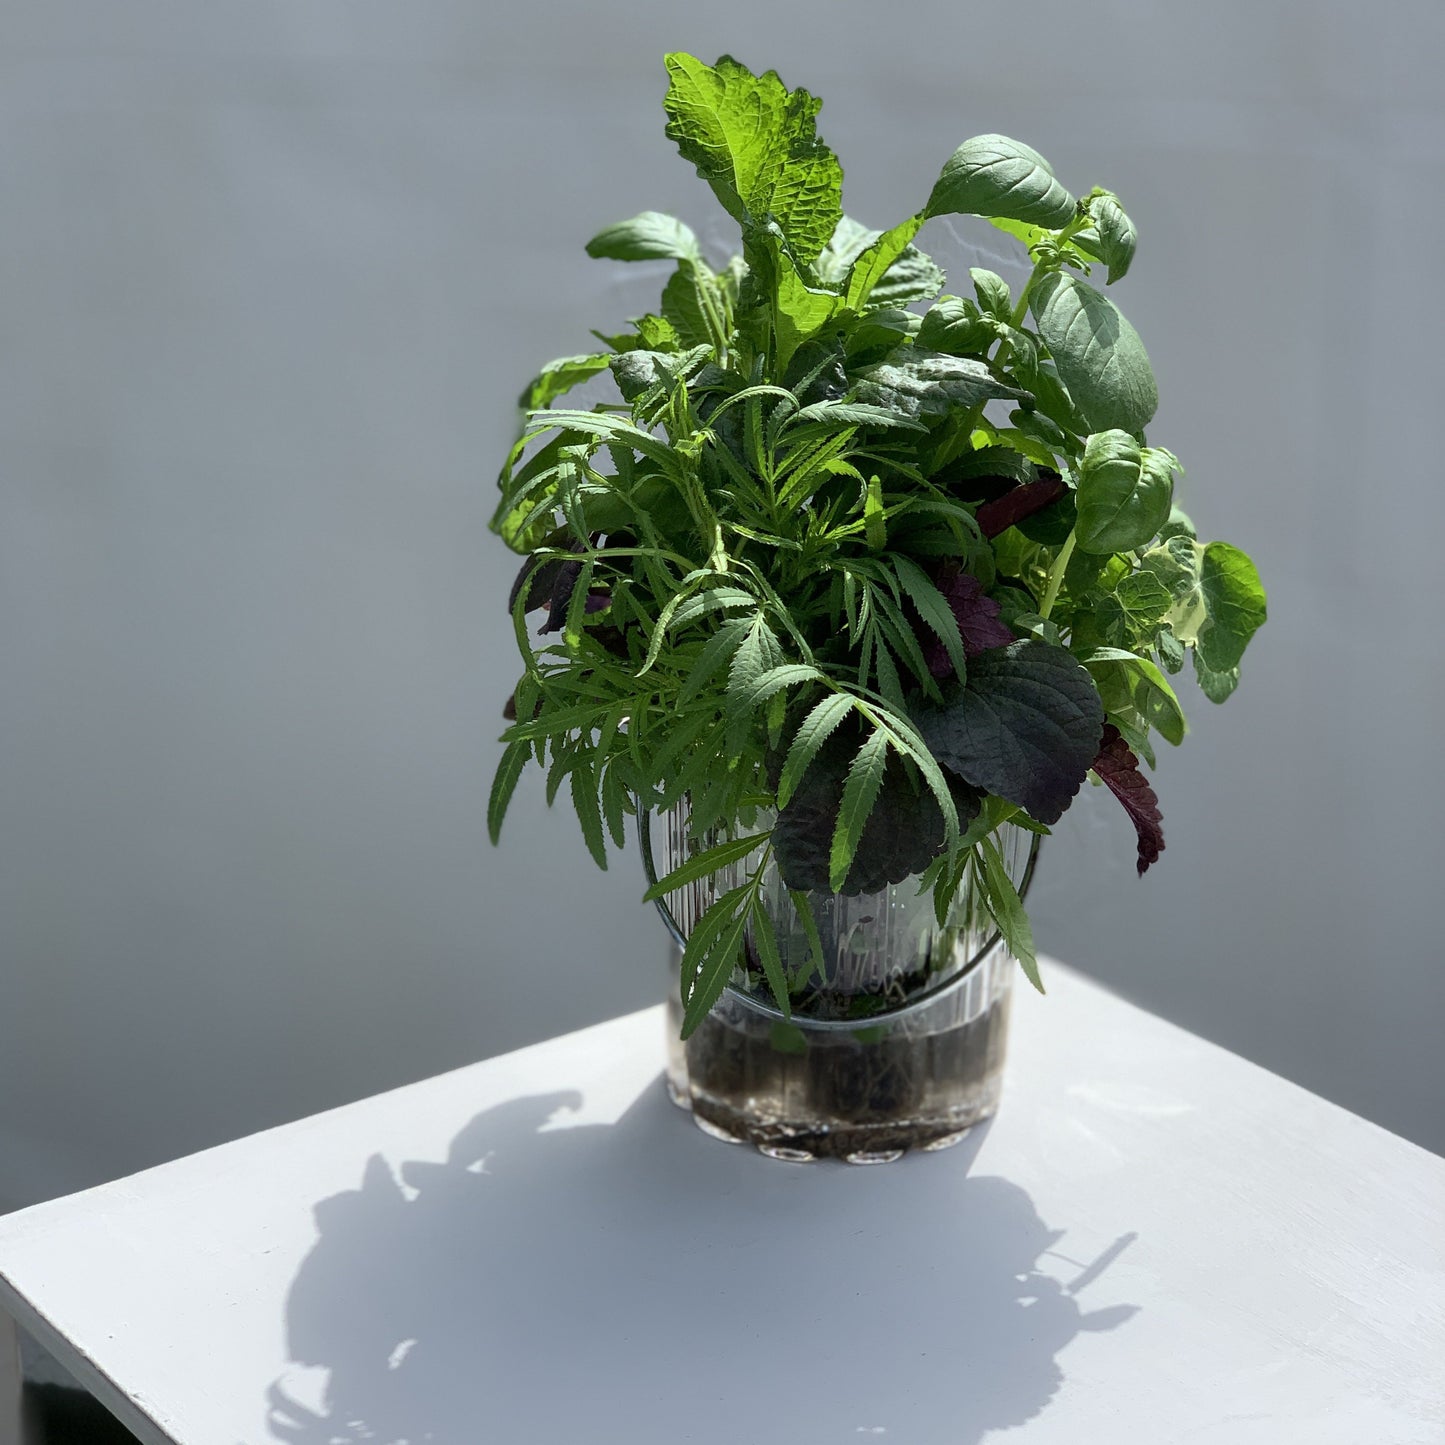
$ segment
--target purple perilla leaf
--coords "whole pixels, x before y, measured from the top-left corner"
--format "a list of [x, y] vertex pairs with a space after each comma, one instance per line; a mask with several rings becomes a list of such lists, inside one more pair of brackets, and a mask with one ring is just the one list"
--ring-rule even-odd
[[1010, 527], [1057, 501], [1065, 492], [1065, 484], [1057, 474], [1047, 474], [1036, 480], [1016, 487], [993, 500], [986, 501], [978, 507], [975, 517], [983, 536], [992, 539]]
[[1105, 723], [1099, 752], [1092, 765], [1093, 770], [1114, 794], [1129, 815], [1137, 834], [1137, 870], [1140, 877], [1157, 860], [1165, 845], [1161, 815], [1157, 795], [1140, 770], [1138, 760], [1113, 723]]

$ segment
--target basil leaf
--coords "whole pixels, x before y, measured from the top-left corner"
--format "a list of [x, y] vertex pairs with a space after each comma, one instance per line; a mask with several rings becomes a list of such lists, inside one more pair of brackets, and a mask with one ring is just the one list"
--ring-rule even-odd
[[636, 261], [673, 258], [698, 262], [701, 258], [696, 236], [685, 224], [671, 216], [647, 210], [627, 221], [617, 223], [601, 231], [587, 243], [586, 252], [590, 257], [630, 261]]
[[969, 272], [981, 312], [1007, 324], [1011, 320], [1013, 305], [1010, 289], [1007, 283], [993, 271], [975, 267]]
[[1112, 429], [1090, 435], [1078, 471], [1076, 536], [1079, 549], [1103, 556], [1140, 548], [1152, 539], [1168, 519], [1172, 496], [1172, 454], [1154, 449], [1143, 449], [1127, 431]]
[[945, 295], [924, 314], [918, 336], [918, 345], [933, 351], [957, 356], [984, 355], [997, 337], [997, 328], [992, 319], [984, 316], [974, 300]]
[[1029, 305], [1041, 336], [1080, 417], [1096, 432], [1118, 428], [1139, 435], [1158, 408], [1157, 387], [1146, 352], [1137, 332], [1111, 301], [1076, 276], [1056, 271], [1041, 279], [1030, 291]]
[[1097, 255], [1108, 267], [1107, 284], [1112, 285], [1126, 274], [1132, 261], [1137, 243], [1137, 230], [1114, 195], [1106, 194], [1095, 199], [1091, 206], [1097, 232]]
[[925, 208], [928, 216], [956, 213], [1017, 220], [1048, 227], [1063, 227], [1076, 211], [1074, 197], [1058, 182], [1044, 157], [1025, 144], [997, 134], [986, 134], [966, 140], [947, 161]]

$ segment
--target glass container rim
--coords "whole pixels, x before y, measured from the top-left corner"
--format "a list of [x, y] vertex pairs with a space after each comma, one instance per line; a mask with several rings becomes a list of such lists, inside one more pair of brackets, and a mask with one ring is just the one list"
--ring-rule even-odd
[[[885, 1009], [863, 1020], [821, 1019], [785, 1014], [782, 1009], [738, 988], [730, 982], [724, 985], [724, 994], [768, 1017], [806, 1029], [824, 1031], [839, 1030], [852, 1032], [903, 1017], [934, 1002], [945, 993], [961, 985], [976, 972], [1004, 941], [1001, 933], [996, 927], [966, 964], [943, 980], [894, 1008]], [[639, 802], [637, 810], [639, 844], [649, 889], [658, 883], [651, 837], [651, 826], [656, 810], [646, 807]], [[1023, 873], [1017, 886], [1020, 900], [1026, 899], [1034, 875], [1041, 841], [1039, 833], [1031, 832], [1031, 842]], [[670, 936], [679, 949], [685, 950], [687, 940], [663, 895], [653, 901]]]

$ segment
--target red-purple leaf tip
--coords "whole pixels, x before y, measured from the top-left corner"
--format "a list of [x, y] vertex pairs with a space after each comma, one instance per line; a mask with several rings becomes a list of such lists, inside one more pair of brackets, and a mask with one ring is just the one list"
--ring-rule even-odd
[[1059, 499], [1064, 494], [1065, 486], [1059, 475], [1050, 474], [1016, 487], [994, 500], [988, 501], [978, 507], [975, 517], [983, 536], [990, 539]]
[[[965, 656], [971, 657], [989, 649], [1008, 645], [1015, 640], [1014, 635], [999, 619], [1000, 605], [985, 594], [980, 579], [966, 573], [959, 573], [953, 576], [940, 578], [938, 585], [959, 626]], [[954, 669], [943, 642], [929, 631], [924, 637], [924, 655], [933, 676], [939, 678], [948, 677]]]
[[1135, 825], [1137, 836], [1137, 871], [1141, 877], [1164, 849], [1165, 843], [1157, 795], [1140, 770], [1138, 760], [1114, 725], [1106, 722], [1099, 752], [1092, 765], [1094, 771], [1116, 796]]

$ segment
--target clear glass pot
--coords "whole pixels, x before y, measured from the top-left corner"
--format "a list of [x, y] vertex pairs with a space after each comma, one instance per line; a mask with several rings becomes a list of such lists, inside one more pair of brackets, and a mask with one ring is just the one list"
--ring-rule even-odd
[[[1010, 989], [1017, 965], [979, 901], [970, 868], [945, 926], [938, 926], [931, 893], [919, 893], [916, 878], [858, 897], [810, 894], [824, 958], [819, 970], [800, 919], [774, 867], [762, 886], [791, 990], [791, 1019], [785, 1019], [764, 979], [752, 942], [715, 1007], [685, 1043], [681, 1040], [680, 951], [694, 922], [716, 897], [749, 875], [749, 859], [677, 891], [657, 905], [673, 941], [669, 996], [668, 1092], [705, 1132], [728, 1141], [751, 1143], [772, 1157], [797, 1161], [829, 1156], [857, 1163], [889, 1162], [910, 1149], [945, 1149], [997, 1109], [1004, 1061]], [[702, 846], [689, 840], [685, 807], [651, 819], [639, 830], [649, 881], [664, 876]], [[998, 837], [1005, 864], [1022, 895], [1031, 881], [1039, 839], [1025, 830], [1005, 827]], [[652, 829], [663, 835], [655, 858]]]

